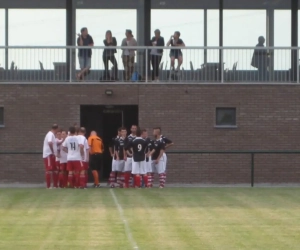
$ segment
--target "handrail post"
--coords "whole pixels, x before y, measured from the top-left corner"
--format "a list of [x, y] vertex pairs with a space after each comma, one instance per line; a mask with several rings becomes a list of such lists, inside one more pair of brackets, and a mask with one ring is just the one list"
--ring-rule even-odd
[[145, 58], [146, 62], [145, 63], [145, 68], [146, 66], [145, 71], [145, 81], [147, 84], [148, 80], [148, 48], [146, 48], [145, 54], [146, 52]]
[[299, 84], [299, 48], [297, 48], [297, 54], [296, 52], [297, 56], [297, 84]]
[[221, 72], [221, 83], [224, 83], [224, 62], [223, 64], [224, 58], [223, 59], [224, 54], [223, 56], [224, 50], [224, 48], [221, 48], [221, 66], [220, 64], [221, 70], [220, 68]]
[[255, 155], [252, 151], [251, 156], [251, 187], [254, 187], [254, 155]]
[[70, 53], [70, 63], [69, 67], [70, 65], [69, 72], [70, 73], [69, 80], [70, 84], [72, 81], [72, 69], [73, 65], [72, 58], [72, 50], [71, 47], [69, 53], [70, 51], [69, 55]]

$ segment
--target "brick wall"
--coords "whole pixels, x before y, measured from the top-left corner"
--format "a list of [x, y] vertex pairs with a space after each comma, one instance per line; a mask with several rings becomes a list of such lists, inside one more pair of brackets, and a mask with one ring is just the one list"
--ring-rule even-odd
[[[162, 126], [164, 134], [171, 138], [176, 144], [173, 149], [182, 150], [299, 150], [299, 135], [300, 103], [299, 98], [300, 86], [294, 85], [227, 85], [216, 84], [204, 85], [175, 84], [155, 85], [135, 85], [121, 84], [117, 85], [83, 84], [62, 85], [56, 84], [0, 84], [0, 105], [5, 107], [5, 128], [0, 128], [0, 151], [41, 151], [42, 141], [50, 125], [55, 122], [65, 127], [80, 120], [80, 105], [139, 105], [139, 120], [142, 127], [151, 128], [155, 126]], [[168, 155], [168, 182], [199, 183], [250, 183], [250, 155], [175, 155]], [[255, 180], [259, 183], [297, 183], [300, 179], [299, 155], [258, 155], [255, 159]], [[44, 181], [41, 156], [33, 155], [0, 155], [0, 182], [26, 182], [39, 183]], [[216, 107], [237, 107], [237, 129], [220, 129], [214, 128]], [[114, 90], [114, 95], [110, 97], [106, 96], [104, 92], [107, 88]], [[19, 171], [19, 175], [14, 174], [15, 169]]]

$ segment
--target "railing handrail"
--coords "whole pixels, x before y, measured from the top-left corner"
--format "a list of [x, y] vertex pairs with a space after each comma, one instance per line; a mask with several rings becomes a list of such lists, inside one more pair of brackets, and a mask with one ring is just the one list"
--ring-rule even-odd
[[156, 47], [150, 46], [108, 46], [110, 47], [102, 46], [95, 46], [91, 47], [87, 46], [0, 46], [0, 49], [128, 49], [132, 50], [141, 49], [146, 49], [150, 50], [154, 48], [157, 49], [181, 49], [185, 50], [190, 49], [197, 49], [210, 50], [208, 49], [229, 50], [236, 49], [240, 50], [244, 49], [251, 50], [249, 49], [265, 50], [288, 49], [295, 50], [300, 49], [300, 47], [291, 47], [287, 46], [273, 47], [263, 47], [241, 46], [225, 46], [221, 47], [215, 46], [208, 47], [210, 46], [188, 46], [182, 47], [160, 46], [154, 46]]

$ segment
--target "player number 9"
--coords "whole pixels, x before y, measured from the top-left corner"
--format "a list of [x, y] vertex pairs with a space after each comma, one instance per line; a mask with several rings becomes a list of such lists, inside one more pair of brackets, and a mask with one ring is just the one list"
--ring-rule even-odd
[[141, 151], [142, 150], [142, 146], [143, 145], [139, 144], [138, 144], [137, 148], [138, 146], [138, 151]]

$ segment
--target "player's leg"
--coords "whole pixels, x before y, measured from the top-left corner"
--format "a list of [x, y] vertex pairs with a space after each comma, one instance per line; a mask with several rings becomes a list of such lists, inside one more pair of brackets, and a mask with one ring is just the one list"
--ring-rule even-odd
[[85, 189], [86, 184], [85, 181], [85, 162], [80, 161], [78, 162], [77, 163], [77, 167], [79, 174], [79, 182], [78, 187], [82, 189]]
[[175, 56], [173, 55], [170, 56], [171, 64], [171, 70], [174, 70], [175, 62]]
[[129, 183], [131, 175], [132, 167], [132, 158], [127, 158], [126, 162], [125, 160], [124, 175], [124, 187], [127, 188], [129, 187]]
[[46, 188], [51, 188], [51, 181], [52, 169], [50, 156], [47, 156], [49, 157], [43, 159], [44, 161], [45, 170], [45, 174]]
[[63, 163], [60, 163], [59, 168], [59, 175], [58, 179], [59, 185], [60, 188], [64, 188], [64, 171], [63, 167], [64, 167]]
[[97, 162], [96, 155], [91, 155], [90, 160], [90, 165], [94, 181], [94, 186], [95, 188], [99, 186], [99, 175], [97, 169]]
[[59, 175], [60, 163], [60, 162], [56, 160], [55, 163], [55, 164], [52, 175], [53, 181], [53, 186], [54, 188], [58, 188]]
[[123, 173], [125, 164], [125, 161], [124, 160], [120, 160], [119, 162], [118, 160], [117, 178], [117, 182], [120, 188], [123, 188], [124, 184], [124, 177]]
[[73, 170], [73, 165], [71, 161], [68, 161], [67, 164], [68, 175], [68, 179], [69, 187], [72, 188], [74, 187], [74, 183]]
[[85, 186], [87, 189], [88, 177], [88, 170], [89, 166], [88, 162], [84, 162], [85, 168]]
[[114, 159], [112, 159], [112, 170], [110, 174], [109, 180], [109, 184], [111, 188], [114, 188], [115, 187], [116, 177], [117, 165], [117, 161]]
[[133, 187], [137, 188], [140, 188], [141, 184], [140, 168], [140, 162], [134, 162], [133, 160], [132, 165], [132, 173], [134, 177], [135, 182], [135, 186]]
[[164, 168], [164, 186], [166, 182], [166, 178], [167, 174], [166, 176], [167, 170], [167, 157], [166, 153], [163, 154]]
[[156, 168], [157, 173], [158, 171], [159, 179], [159, 188], [164, 188], [164, 161], [162, 159], [157, 163], [155, 164]]
[[144, 186], [147, 187], [148, 187], [148, 176], [147, 163], [148, 162], [145, 161], [141, 162], [140, 167], [140, 173], [142, 174], [143, 178]]

